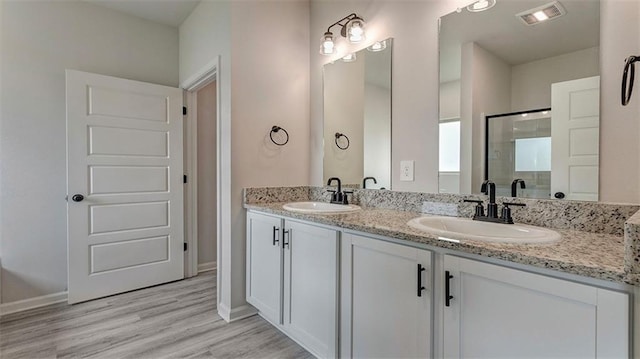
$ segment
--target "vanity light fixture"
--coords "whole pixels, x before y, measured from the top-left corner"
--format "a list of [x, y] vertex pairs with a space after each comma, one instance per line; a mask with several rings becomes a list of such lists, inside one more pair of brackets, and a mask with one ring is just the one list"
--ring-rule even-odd
[[378, 41], [372, 44], [371, 46], [367, 47], [367, 50], [371, 52], [377, 52], [385, 50], [387, 45], [386, 42], [386, 40], [381, 40], [383, 41]]
[[333, 39], [333, 35], [331, 32], [327, 31], [323, 36], [321, 40], [320, 54], [325, 55], [330, 55], [335, 53], [336, 51], [336, 47]]
[[468, 11], [473, 12], [479, 12], [487, 10], [491, 8], [496, 5], [496, 0], [479, 0], [471, 4], [466, 7]]
[[350, 53], [348, 54], [342, 58], [342, 61], [345, 62], [355, 62], [357, 58], [356, 57], [356, 53]]
[[364, 21], [360, 18], [356, 17], [347, 23], [346, 27], [347, 37], [351, 43], [358, 43], [364, 40], [365, 36], [364, 31]]
[[566, 14], [566, 11], [559, 1], [555, 1], [523, 12], [514, 15], [517, 17], [526, 25], [533, 25], [552, 19], [559, 17]]
[[340, 35], [346, 38], [352, 43], [361, 43], [365, 38], [365, 21], [355, 13], [352, 13], [332, 24], [328, 27], [321, 40], [320, 54], [325, 55], [331, 55], [336, 53], [336, 49], [334, 36], [330, 29], [337, 25], [341, 26]]

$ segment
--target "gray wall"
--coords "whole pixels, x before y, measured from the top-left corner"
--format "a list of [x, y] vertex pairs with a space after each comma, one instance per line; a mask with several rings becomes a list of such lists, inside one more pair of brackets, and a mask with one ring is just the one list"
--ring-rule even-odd
[[[180, 82], [184, 83], [196, 77], [216, 58], [220, 59], [219, 73], [221, 104], [221, 174], [221, 191], [219, 195], [221, 210], [219, 268], [220, 291], [218, 310], [223, 315], [239, 313], [245, 307], [245, 212], [242, 207], [242, 187], [305, 185], [309, 183], [309, 9], [307, 1], [232, 2], [228, 1], [202, 1], [180, 27]], [[279, 125], [289, 132], [290, 140], [286, 146], [278, 147], [269, 141], [269, 132], [272, 125]]]
[[65, 69], [72, 69], [173, 86], [178, 85], [178, 29], [153, 23], [80, 1], [1, 1], [2, 17], [0, 26], [2, 63], [1, 71], [0, 136], [0, 182], [0, 236], [2, 263], [2, 299], [3, 303], [65, 291], [67, 284], [66, 178]]
[[216, 161], [216, 113], [217, 109], [216, 102], [216, 82], [214, 81], [198, 91], [197, 96], [197, 137], [198, 155], [197, 159], [198, 213], [198, 227], [197, 231], [198, 239], [198, 265], [210, 265], [216, 261], [217, 243], [217, 216]]
[[599, 48], [595, 47], [518, 65], [512, 67], [511, 82], [511, 112], [551, 107], [551, 83], [573, 80], [600, 75], [599, 56]]

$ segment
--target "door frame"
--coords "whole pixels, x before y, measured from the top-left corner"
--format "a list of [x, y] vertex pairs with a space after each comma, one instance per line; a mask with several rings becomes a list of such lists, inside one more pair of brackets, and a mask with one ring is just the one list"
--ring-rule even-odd
[[[185, 234], [189, 249], [185, 261], [185, 277], [191, 277], [198, 274], [198, 215], [197, 162], [198, 158], [197, 127], [197, 91], [216, 80], [216, 185], [217, 201], [216, 206], [217, 210], [216, 247], [216, 264], [217, 274], [219, 272], [221, 245], [221, 203], [219, 197], [221, 193], [221, 132], [220, 128], [221, 110], [219, 71], [220, 60], [218, 55], [214, 60], [209, 63], [197, 74], [183, 82], [180, 87], [185, 91], [185, 104], [187, 108], [184, 149], [185, 153], [185, 173], [188, 178], [185, 190]], [[216, 274], [217, 288], [217, 297], [220, 297], [220, 276]]]

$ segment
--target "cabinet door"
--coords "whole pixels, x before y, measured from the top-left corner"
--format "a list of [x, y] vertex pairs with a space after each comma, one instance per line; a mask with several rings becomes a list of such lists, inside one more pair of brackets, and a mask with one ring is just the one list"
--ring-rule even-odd
[[588, 358], [605, 357], [629, 357], [629, 298], [626, 294], [498, 266], [451, 256], [445, 256], [444, 266], [449, 275], [449, 293], [446, 293], [446, 277], [444, 295], [450, 294], [449, 306], [444, 307], [444, 356], [448, 358], [467, 358], [471, 357], [506, 358], [533, 357], [537, 358], [560, 357]]
[[338, 266], [338, 235], [336, 231], [298, 222], [287, 220], [284, 241], [284, 249], [285, 261], [284, 269], [285, 301], [284, 327], [285, 331], [316, 356], [324, 358], [336, 356], [337, 337]]
[[431, 286], [432, 279], [431, 252], [414, 248], [350, 234], [343, 234], [342, 240], [341, 291], [341, 357], [346, 358], [431, 358], [432, 346], [432, 313], [431, 306], [433, 293]]
[[282, 295], [283, 291], [282, 280], [282, 220], [276, 217], [248, 212], [247, 216], [246, 271], [246, 291], [247, 301], [258, 309], [263, 317], [276, 324], [282, 324]]

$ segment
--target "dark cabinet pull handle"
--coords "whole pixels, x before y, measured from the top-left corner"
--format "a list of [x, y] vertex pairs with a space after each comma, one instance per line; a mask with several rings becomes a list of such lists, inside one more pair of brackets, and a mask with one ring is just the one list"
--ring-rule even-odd
[[72, 200], [75, 202], [80, 202], [84, 200], [84, 196], [81, 194], [75, 194], [72, 196]]
[[562, 192], [556, 192], [554, 195], [555, 198], [558, 199], [563, 199], [565, 198], [565, 194]]
[[[283, 248], [287, 247], [287, 248], [289, 247], [289, 243], [291, 239], [291, 229], [287, 230], [284, 230], [283, 233]], [[284, 235], [287, 235], [288, 242], [284, 240]]]
[[420, 297], [422, 296], [422, 292], [425, 288], [422, 284], [422, 272], [425, 271], [426, 267], [425, 269], [421, 264], [417, 264], [417, 296]]
[[451, 275], [449, 271], [445, 271], [445, 306], [448, 307], [450, 306], [450, 300], [454, 298], [450, 293], [450, 281], [453, 277], [453, 275]]
[[272, 243], [274, 246], [278, 244], [279, 242], [278, 235], [277, 237], [276, 233], [279, 232], [279, 228], [275, 226], [273, 226], [273, 239]]

